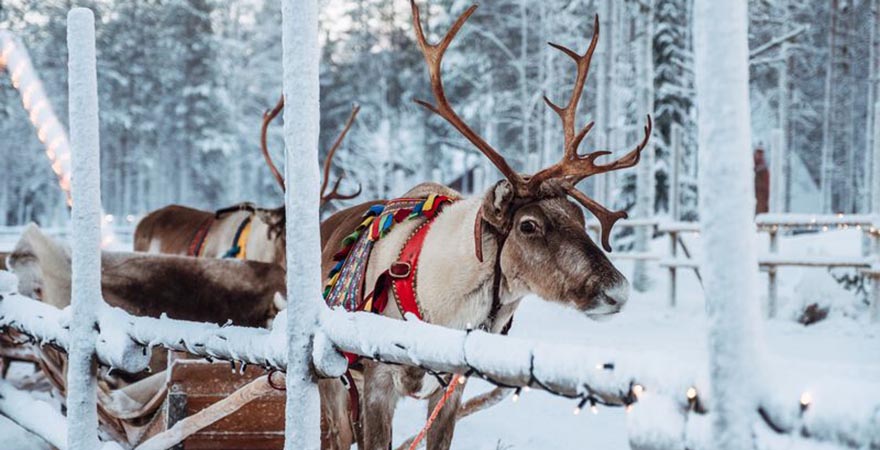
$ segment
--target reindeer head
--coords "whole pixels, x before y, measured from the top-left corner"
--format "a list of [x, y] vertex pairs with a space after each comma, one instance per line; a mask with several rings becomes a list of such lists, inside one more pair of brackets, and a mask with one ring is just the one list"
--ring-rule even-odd
[[[593, 121], [576, 131], [576, 113], [599, 37], [599, 21], [595, 18], [593, 39], [583, 56], [561, 45], [549, 44], [574, 60], [578, 68], [574, 88], [566, 105], [561, 107], [544, 97], [545, 102], [561, 119], [564, 137], [562, 160], [532, 175], [521, 174], [513, 170], [504, 158], [458, 116], [446, 98], [440, 70], [443, 56], [457, 33], [478, 6], [473, 5], [462, 14], [439, 43], [429, 44], [422, 29], [416, 0], [411, 0], [416, 38], [428, 67], [435, 104], [417, 100], [419, 104], [443, 118], [478, 148], [506, 177], [486, 193], [478, 218], [479, 226], [497, 235], [501, 246], [496, 262], [514, 292], [533, 292], [548, 300], [571, 305], [594, 318], [618, 312], [628, 298], [628, 282], [586, 233], [583, 212], [571, 199], [582, 205], [601, 222], [603, 247], [610, 252], [609, 236], [614, 223], [627, 215], [622, 211], [610, 211], [576, 188], [579, 182], [592, 175], [632, 167], [637, 163], [651, 133], [653, 123], [648, 115], [644, 138], [637, 146], [621, 158], [605, 164], [596, 163], [596, 159], [611, 152], [597, 151], [584, 155], [578, 154], [578, 148], [593, 126]], [[482, 252], [479, 241], [482, 232], [477, 229], [477, 254], [480, 259]]]

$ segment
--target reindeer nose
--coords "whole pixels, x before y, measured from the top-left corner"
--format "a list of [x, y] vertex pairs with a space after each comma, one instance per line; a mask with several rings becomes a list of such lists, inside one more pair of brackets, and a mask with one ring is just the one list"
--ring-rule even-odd
[[628, 281], [624, 280], [615, 284], [603, 292], [604, 296], [603, 301], [608, 305], [614, 307], [622, 307], [628, 300], [630, 288]]

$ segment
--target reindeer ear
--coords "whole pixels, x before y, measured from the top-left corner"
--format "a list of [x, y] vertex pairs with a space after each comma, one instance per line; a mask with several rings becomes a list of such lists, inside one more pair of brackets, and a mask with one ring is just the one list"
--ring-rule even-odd
[[502, 180], [495, 184], [484, 197], [482, 208], [483, 219], [498, 230], [504, 230], [509, 226], [510, 214], [510, 210], [514, 197], [514, 190], [512, 184], [506, 180]]
[[285, 211], [283, 207], [279, 208], [271, 209], [258, 208], [254, 212], [261, 221], [265, 223], [271, 227], [283, 226], [285, 219]]

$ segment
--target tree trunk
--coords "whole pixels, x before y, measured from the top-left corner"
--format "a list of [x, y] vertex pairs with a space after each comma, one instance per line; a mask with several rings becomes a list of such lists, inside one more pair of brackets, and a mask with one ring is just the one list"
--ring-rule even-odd
[[823, 137], [822, 145], [820, 178], [821, 194], [821, 209], [824, 214], [833, 212], [832, 196], [833, 182], [833, 138], [831, 128], [831, 118], [833, 111], [832, 99], [833, 91], [834, 66], [836, 38], [838, 0], [831, 0], [829, 39], [829, 53], [826, 64], [824, 96], [824, 108], [822, 133]]
[[[639, 10], [642, 34], [641, 49], [641, 60], [637, 62], [640, 74], [638, 81], [641, 85], [640, 99], [641, 109], [653, 115], [654, 105], [653, 24], [654, 0], [646, 0]], [[654, 174], [654, 156], [655, 149], [650, 140], [642, 153], [642, 160], [638, 167], [636, 188], [637, 188], [636, 202], [639, 218], [650, 218], [654, 212], [655, 185]], [[633, 286], [637, 291], [644, 292], [651, 286], [645, 259], [641, 259], [634, 262], [633, 281]], [[636, 232], [636, 250], [640, 252], [648, 252], [652, 229], [647, 227], [637, 227]]]

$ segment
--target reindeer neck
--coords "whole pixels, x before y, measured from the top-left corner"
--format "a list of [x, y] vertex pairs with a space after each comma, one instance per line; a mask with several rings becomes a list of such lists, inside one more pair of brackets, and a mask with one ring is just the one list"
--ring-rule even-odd
[[[459, 201], [448, 206], [435, 220], [426, 238], [419, 263], [416, 282], [417, 295], [425, 317], [433, 323], [456, 328], [465, 328], [469, 325], [476, 327], [484, 323], [490, 314], [493, 302], [493, 282], [495, 275], [496, 238], [489, 233], [485, 233], [482, 240], [483, 248], [483, 263], [478, 260], [475, 253], [474, 226], [477, 213], [482, 204], [482, 199], [478, 197]], [[495, 321], [507, 323], [507, 318], [519, 300], [505, 288], [507, 284], [502, 275], [499, 293], [501, 301], [505, 306]]]

